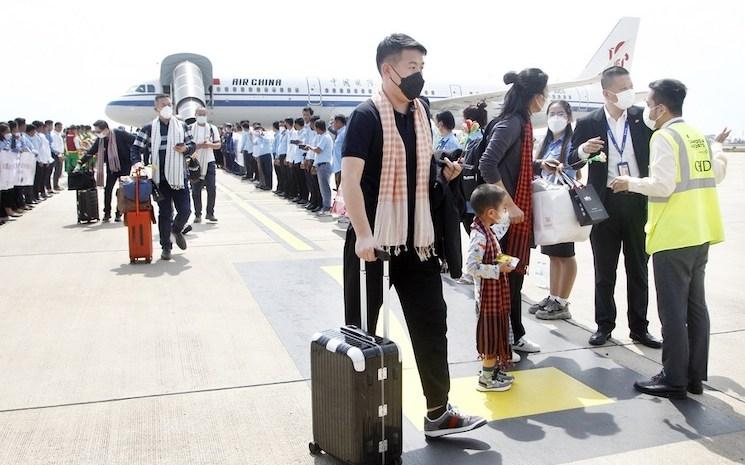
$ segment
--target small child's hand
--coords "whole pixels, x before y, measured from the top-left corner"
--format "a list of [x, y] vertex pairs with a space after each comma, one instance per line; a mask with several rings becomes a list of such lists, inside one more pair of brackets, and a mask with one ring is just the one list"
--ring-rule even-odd
[[513, 271], [515, 269], [508, 264], [500, 264], [499, 267], [500, 272], [505, 273], [509, 273]]

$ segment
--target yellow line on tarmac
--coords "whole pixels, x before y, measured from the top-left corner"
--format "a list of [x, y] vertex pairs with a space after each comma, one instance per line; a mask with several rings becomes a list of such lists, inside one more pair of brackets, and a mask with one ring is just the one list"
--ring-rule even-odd
[[257, 220], [297, 251], [310, 251], [314, 249], [311, 246], [302, 240], [275, 221], [250, 204], [224, 185], [217, 183], [217, 188], [223, 193], [232, 199], [238, 205]]

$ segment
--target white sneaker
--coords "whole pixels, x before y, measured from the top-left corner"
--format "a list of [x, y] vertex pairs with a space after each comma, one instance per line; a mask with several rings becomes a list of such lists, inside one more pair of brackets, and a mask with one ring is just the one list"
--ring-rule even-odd
[[511, 363], [514, 364], [521, 362], [522, 359], [520, 354], [513, 350], [512, 352], [512, 356]]
[[529, 353], [537, 353], [541, 351], [540, 346], [532, 342], [523, 336], [519, 341], [512, 345], [513, 350], [520, 352]]

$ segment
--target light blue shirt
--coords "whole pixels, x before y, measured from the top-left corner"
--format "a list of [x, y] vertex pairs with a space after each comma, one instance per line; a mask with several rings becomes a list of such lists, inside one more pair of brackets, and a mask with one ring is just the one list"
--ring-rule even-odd
[[269, 139], [265, 134], [258, 135], [258, 133], [254, 137], [254, 145], [253, 156], [256, 157], [272, 153], [272, 143]]
[[40, 135], [37, 133], [32, 137], [26, 136], [30, 139], [29, 146], [30, 150], [35, 154], [37, 158], [39, 157], [41, 145]]
[[5, 140], [4, 138], [0, 137], [0, 151], [11, 151], [11, 141]]
[[329, 133], [325, 131], [323, 134], [317, 135], [316, 140], [314, 146], [322, 150], [320, 153], [315, 153], [316, 166], [322, 163], [333, 163], [333, 158], [334, 142]]
[[244, 131], [241, 138], [240, 147], [240, 152], [244, 152], [253, 153], [253, 143], [252, 138], [249, 132]]
[[41, 143], [38, 141], [34, 141], [28, 134], [24, 133], [21, 136], [21, 140], [23, 144], [21, 151], [29, 151], [33, 153], [38, 156], [38, 152], [39, 146], [34, 143]]
[[[543, 158], [545, 160], [555, 159], [556, 160], [560, 160], [561, 156], [561, 151], [564, 140], [563, 135], [562, 137], [549, 143], [547, 150]], [[576, 179], [576, 170], [569, 167], [565, 161], [564, 173], [568, 175], [571, 179]], [[555, 174], [551, 174], [544, 170], [542, 173], [542, 177], [548, 181], [554, 183], [558, 180]], [[567, 155], [566, 160], [568, 160], [568, 154], [573, 150], [570, 143], [567, 148]]]
[[342, 147], [345, 139], [346, 133], [346, 126], [343, 126], [338, 132], [334, 143], [333, 154], [333, 169], [335, 173], [341, 171]]
[[435, 150], [447, 152], [451, 152], [457, 149], [461, 148], [460, 144], [454, 134], [451, 131], [447, 136], [443, 137], [435, 146]]

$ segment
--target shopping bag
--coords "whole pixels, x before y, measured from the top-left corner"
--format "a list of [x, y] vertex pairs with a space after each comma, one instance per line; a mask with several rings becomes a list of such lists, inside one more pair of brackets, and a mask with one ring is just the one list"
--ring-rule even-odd
[[576, 216], [568, 185], [560, 184], [551, 184], [542, 179], [533, 180], [534, 185], [532, 197], [533, 206], [534, 240], [537, 245], [552, 245], [570, 242], [582, 242], [588, 240], [592, 226], [581, 226]]
[[584, 185], [568, 177], [566, 174], [562, 173], [562, 179], [566, 182], [569, 187], [569, 192], [573, 205], [576, 217], [580, 225], [585, 226], [597, 224], [609, 218], [608, 214], [593, 186], [589, 185]]
[[18, 158], [16, 154], [10, 151], [0, 151], [0, 190], [6, 190], [11, 189], [15, 186], [15, 182], [17, 177], [18, 162]]

